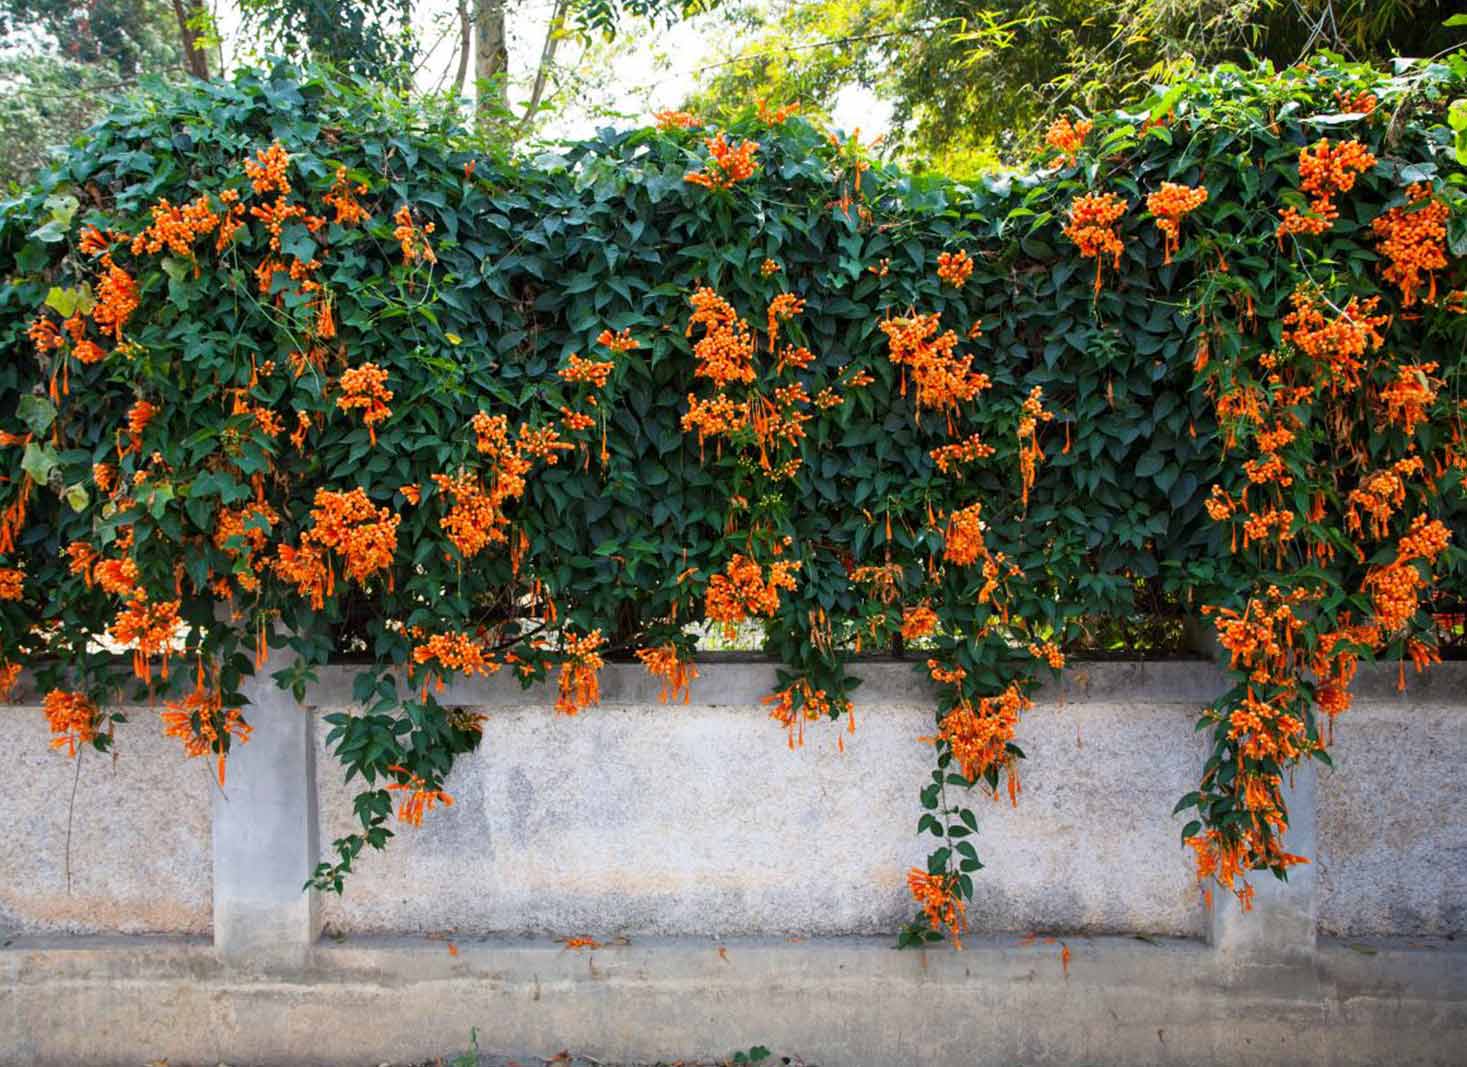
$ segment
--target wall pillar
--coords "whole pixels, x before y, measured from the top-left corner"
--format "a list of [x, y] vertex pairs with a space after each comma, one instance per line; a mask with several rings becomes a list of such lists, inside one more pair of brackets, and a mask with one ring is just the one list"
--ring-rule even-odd
[[1231, 965], [1281, 966], [1311, 964], [1317, 945], [1317, 773], [1315, 760], [1307, 760], [1285, 777], [1283, 797], [1290, 821], [1284, 844], [1287, 852], [1308, 857], [1311, 862], [1290, 867], [1287, 883], [1279, 880], [1268, 870], [1248, 873], [1255, 890], [1252, 909], [1245, 913], [1235, 898], [1223, 889], [1214, 892], [1208, 931], [1209, 944]]
[[244, 964], [300, 966], [321, 932], [318, 893], [302, 889], [319, 860], [314, 750], [314, 714], [273, 682], [272, 672], [293, 662], [294, 652], [273, 649], [271, 663], [241, 686], [250, 701], [245, 716], [254, 729], [249, 742], [231, 748], [225, 788], [215, 791], [213, 805], [213, 926], [215, 947], [222, 959]]

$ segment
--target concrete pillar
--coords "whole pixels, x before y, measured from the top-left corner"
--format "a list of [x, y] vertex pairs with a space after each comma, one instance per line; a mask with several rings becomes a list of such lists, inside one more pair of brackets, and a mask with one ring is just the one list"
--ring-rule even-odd
[[1221, 890], [1215, 892], [1209, 926], [1209, 944], [1231, 964], [1272, 966], [1310, 964], [1315, 954], [1317, 934], [1317, 774], [1315, 761], [1309, 760], [1284, 778], [1283, 798], [1290, 819], [1284, 847], [1289, 853], [1306, 856], [1312, 862], [1291, 867], [1287, 883], [1279, 880], [1268, 870], [1249, 873], [1255, 892], [1252, 909], [1245, 913], [1233, 895]]
[[[1317, 822], [1317, 761], [1306, 760], [1285, 776], [1282, 793], [1289, 820], [1284, 846], [1288, 853], [1309, 857], [1310, 863], [1291, 867], [1287, 883], [1279, 880], [1269, 871], [1251, 872], [1249, 878], [1255, 889], [1252, 909], [1244, 913], [1234, 897], [1224, 890], [1215, 890], [1207, 927], [1209, 944], [1232, 966], [1312, 964], [1317, 943], [1318, 845]], [[1227, 667], [1230, 657], [1218, 642], [1214, 626], [1210, 620], [1196, 615], [1184, 620], [1184, 635], [1195, 651]]]
[[254, 730], [248, 743], [231, 748], [225, 788], [215, 791], [213, 807], [213, 923], [215, 947], [221, 957], [234, 963], [288, 966], [303, 964], [320, 931], [319, 903], [315, 891], [302, 890], [319, 859], [314, 758], [314, 715], [271, 678], [272, 673], [294, 661], [293, 652], [272, 649], [270, 663], [241, 687], [251, 703], [244, 713]]

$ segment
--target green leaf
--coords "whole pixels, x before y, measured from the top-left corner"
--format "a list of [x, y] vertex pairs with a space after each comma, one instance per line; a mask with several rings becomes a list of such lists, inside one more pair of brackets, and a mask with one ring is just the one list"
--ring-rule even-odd
[[38, 437], [44, 435], [50, 428], [56, 418], [57, 410], [48, 398], [31, 393], [21, 397], [17, 405], [17, 417]]

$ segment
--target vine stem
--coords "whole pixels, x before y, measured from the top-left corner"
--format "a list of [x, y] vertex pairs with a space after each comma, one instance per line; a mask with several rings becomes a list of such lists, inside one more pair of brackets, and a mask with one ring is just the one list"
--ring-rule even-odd
[[67, 894], [71, 896], [72, 888], [71, 865], [71, 848], [75, 803], [79, 782], [81, 763], [86, 748], [78, 748], [73, 783], [68, 805], [67, 824], [64, 853], [64, 863]]

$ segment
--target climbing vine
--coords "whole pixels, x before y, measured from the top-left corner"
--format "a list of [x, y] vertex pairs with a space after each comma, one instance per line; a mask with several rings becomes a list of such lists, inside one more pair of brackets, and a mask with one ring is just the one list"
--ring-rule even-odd
[[10, 357], [0, 369], [0, 652], [6, 686], [31, 669], [59, 750], [125, 747], [121, 695], [160, 707], [160, 728], [227, 781], [228, 756], [251, 732], [240, 682], [289, 647], [275, 680], [300, 696], [332, 656], [361, 660], [353, 712], [329, 716], [328, 745], [362, 787], [356, 832], [337, 841], [313, 884], [338, 891], [364, 852], [449, 804], [452, 763], [480, 742], [482, 715], [439, 703], [446, 678], [505, 672], [555, 686], [557, 714], [575, 715], [598, 702], [598, 671], [615, 656], [641, 661], [670, 702], [688, 699], [701, 630], [757, 626], [781, 668], [768, 707], [792, 747], [833, 719], [838, 746], [855, 730], [853, 659], [903, 649], [934, 695], [933, 772], [921, 790], [918, 828], [934, 849], [907, 880], [919, 909], [902, 942], [960, 939], [980, 862], [973, 790], [1020, 802], [1018, 734], [1039, 680], [1099, 625], [1158, 601], [1211, 618], [1237, 684], [1203, 714], [1215, 748], [1184, 808], [1201, 878], [1248, 897], [1250, 871], [1288, 871], [1286, 776], [1325, 749], [1360, 658], [1435, 659], [1429, 591], [1460, 571], [1463, 524], [1464, 177], [1446, 120], [1467, 63], [1414, 67], [1394, 76], [1320, 60], [1280, 74], [1226, 70], [1174, 86], [1136, 112], [1061, 119], [1031, 175], [996, 175], [971, 188], [900, 170], [789, 109], [752, 108], [716, 129], [683, 112], [531, 160], [497, 157], [443, 118], [317, 71], [247, 71], [227, 85], [169, 87], [126, 99], [26, 197], [0, 204], [0, 340]]

